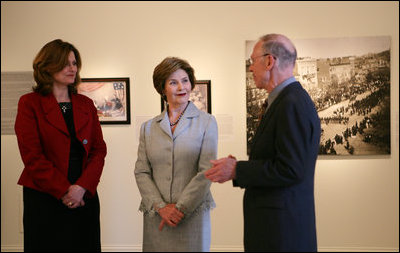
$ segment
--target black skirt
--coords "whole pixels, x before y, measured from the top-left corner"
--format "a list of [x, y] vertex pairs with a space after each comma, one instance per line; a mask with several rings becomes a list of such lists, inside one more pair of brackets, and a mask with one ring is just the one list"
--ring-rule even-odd
[[62, 201], [48, 194], [37, 191], [30, 188], [23, 187], [24, 212], [23, 216], [24, 230], [24, 252], [38, 251], [47, 252], [70, 252], [75, 251], [84, 252], [101, 251], [100, 236], [100, 208], [99, 199], [97, 193], [92, 199], [84, 198], [85, 206], [74, 209], [70, 209], [63, 204]]

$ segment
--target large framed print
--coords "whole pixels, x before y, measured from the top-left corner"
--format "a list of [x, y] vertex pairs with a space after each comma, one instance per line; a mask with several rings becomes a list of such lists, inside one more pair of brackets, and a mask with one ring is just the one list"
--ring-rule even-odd
[[[372, 36], [370, 37], [322, 38], [300, 39], [294, 39], [293, 42], [297, 50], [297, 59], [293, 75], [310, 95], [318, 112], [322, 128], [319, 151], [319, 155], [339, 155], [343, 156], [360, 155], [366, 156], [391, 155], [391, 121], [390, 117], [391, 83], [391, 38], [387, 36]], [[265, 90], [256, 87], [250, 67], [250, 56], [256, 41], [246, 41], [246, 91], [247, 113], [247, 133], [248, 153], [259, 122], [258, 116], [264, 101], [268, 96]]]
[[[211, 114], [211, 80], [197, 80], [196, 83], [195, 87], [191, 92], [189, 99], [198, 109]], [[166, 106], [166, 102], [161, 98], [161, 111], [163, 111]]]
[[128, 78], [122, 77], [124, 78], [82, 78], [81, 82], [78, 86], [78, 93], [85, 95], [92, 99], [94, 104], [97, 109], [97, 113], [101, 124], [130, 124], [130, 104], [129, 87], [130, 83]]

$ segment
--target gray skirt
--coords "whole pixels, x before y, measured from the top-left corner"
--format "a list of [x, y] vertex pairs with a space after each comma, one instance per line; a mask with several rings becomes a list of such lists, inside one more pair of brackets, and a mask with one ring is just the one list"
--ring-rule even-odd
[[172, 227], [165, 225], [162, 231], [157, 230], [161, 221], [161, 217], [158, 214], [154, 215], [150, 215], [144, 214], [143, 237], [143, 251], [147, 252], [206, 252], [210, 251], [211, 233], [210, 214], [210, 210], [204, 210], [200, 211], [196, 211], [188, 217], [186, 217], [179, 223], [177, 227]]

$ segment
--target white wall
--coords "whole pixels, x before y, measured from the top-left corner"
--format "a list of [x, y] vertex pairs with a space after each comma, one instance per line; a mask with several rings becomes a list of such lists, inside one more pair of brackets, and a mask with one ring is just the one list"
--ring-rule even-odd
[[[230, 117], [233, 121], [233, 137], [219, 140], [219, 157], [234, 154], [240, 159], [246, 159], [246, 110], [244, 57], [246, 40], [255, 40], [265, 33], [282, 33], [293, 39], [331, 37], [378, 36], [392, 36], [391, 63], [392, 155], [382, 157], [359, 157], [332, 159], [318, 158], [315, 182], [318, 241], [320, 251], [398, 251], [399, 247], [399, 89], [399, 2], [393, 2], [44, 2], [13, 2], [1, 1], [1, 71], [32, 71], [32, 60], [41, 47], [49, 41], [58, 38], [71, 42], [80, 50], [83, 61], [81, 77], [130, 77], [132, 124], [124, 125], [102, 126], [108, 149], [104, 171], [100, 184], [102, 243], [103, 251], [141, 251], [142, 231], [142, 217], [138, 210], [140, 198], [133, 174], [138, 142], [136, 118], [156, 116], [160, 111], [160, 100], [152, 85], [152, 70], [165, 56], [177, 56], [187, 59], [195, 67], [197, 79], [210, 79], [212, 88], [212, 110], [214, 115]], [[16, 183], [23, 167], [19, 154], [15, 136], [1, 135], [1, 251], [22, 250], [23, 238], [21, 231], [21, 188]], [[218, 207], [212, 211], [212, 251], [242, 251], [242, 190], [232, 187], [231, 183], [213, 185], [212, 190]]]

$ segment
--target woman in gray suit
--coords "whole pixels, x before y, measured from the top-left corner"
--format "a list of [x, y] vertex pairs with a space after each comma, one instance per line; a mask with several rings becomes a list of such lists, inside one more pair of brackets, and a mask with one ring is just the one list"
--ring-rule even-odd
[[135, 177], [142, 199], [139, 211], [143, 212], [144, 217], [143, 240], [143, 251], [209, 251], [211, 238], [210, 211], [215, 205], [210, 190], [210, 181], [205, 178], [204, 171], [211, 167], [210, 160], [216, 159], [218, 137], [217, 124], [214, 116], [199, 110], [193, 103], [189, 101], [189, 96], [195, 85], [194, 71], [187, 61], [174, 57], [167, 57], [154, 69], [153, 78], [154, 87], [167, 103], [166, 109], [159, 115], [144, 123], [141, 127], [138, 155], [135, 167]]

